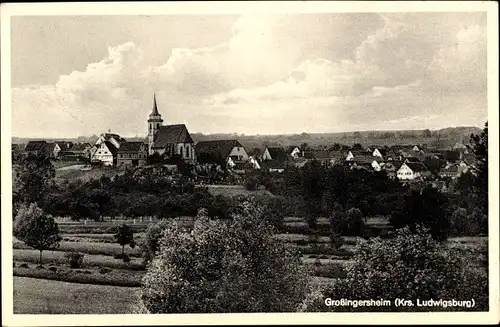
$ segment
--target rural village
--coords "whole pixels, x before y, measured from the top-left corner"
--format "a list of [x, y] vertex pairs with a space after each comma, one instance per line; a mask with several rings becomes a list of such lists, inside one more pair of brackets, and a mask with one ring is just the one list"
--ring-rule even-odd
[[[320, 4], [296, 2], [305, 12], [282, 10], [265, 12], [263, 3], [232, 11], [213, 11], [211, 6], [176, 11], [182, 4], [140, 4], [140, 11], [103, 4], [102, 15], [86, 14], [88, 6], [65, 6], [54, 14], [19, 14], [14, 10], [5, 15], [7, 57], [10, 90], [4, 151], [11, 154], [11, 164], [1, 167], [7, 176], [2, 187], [4, 242], [7, 247], [3, 267], [12, 278], [12, 304], [7, 312], [10, 327], [29, 316], [35, 324], [62, 325], [68, 322], [90, 326], [84, 315], [104, 315], [115, 325], [141, 325], [157, 320], [169, 324], [178, 319], [206, 319], [193, 314], [300, 313], [304, 315], [262, 315], [262, 321], [274, 323], [344, 323], [342, 311], [369, 322], [380, 312], [397, 313], [392, 321], [403, 322], [398, 313], [419, 312], [434, 318], [442, 313], [462, 312], [467, 319], [497, 319], [498, 294], [491, 294], [499, 259], [493, 256], [497, 204], [488, 168], [498, 166], [497, 147], [488, 149], [488, 128], [499, 128], [491, 109], [495, 90], [490, 90], [491, 14], [498, 9], [489, 2], [477, 2], [478, 11], [457, 3], [437, 6], [424, 2], [394, 11], [392, 4], [373, 6], [354, 4], [345, 12], [335, 5], [326, 12]], [[255, 316], [216, 315], [205, 321], [218, 322], [256, 323]]]
[[[14, 172], [14, 209], [19, 217], [27, 216], [42, 217], [47, 213], [58, 218], [47, 239], [14, 243], [14, 275], [77, 283], [120, 286], [134, 288], [155, 285], [144, 272], [159, 249], [159, 238], [167, 233], [176, 245], [171, 224], [190, 229], [205, 219], [229, 219], [243, 209], [245, 219], [256, 219], [269, 225], [256, 229], [258, 239], [267, 235], [297, 253], [316, 286], [328, 292], [337, 292], [337, 298], [350, 298], [367, 287], [363, 279], [353, 283], [352, 269], [365, 269], [369, 261], [357, 252], [364, 240], [377, 240], [385, 257], [396, 249], [383, 248], [388, 239], [401, 251], [424, 244], [409, 244], [408, 232], [429, 233], [439, 242], [448, 239], [446, 247], [466, 253], [464, 258], [474, 257], [474, 264], [462, 268], [482, 281], [469, 287], [482, 288], [477, 297], [484, 297], [487, 290], [485, 280], [487, 217], [487, 203], [476, 183], [484, 177], [486, 128], [480, 135], [471, 135], [470, 142], [457, 142], [446, 148], [433, 148], [424, 144], [370, 145], [336, 143], [313, 147], [308, 144], [246, 148], [238, 139], [219, 139], [194, 142], [185, 124], [165, 125], [154, 97], [151, 113], [147, 120], [148, 136], [146, 141], [130, 141], [110, 131], [101, 134], [93, 144], [59, 140], [38, 140], [12, 145]], [[121, 287], [118, 297], [122, 296], [117, 306], [99, 305], [102, 312], [128, 312], [138, 301]], [[198, 309], [177, 308], [167, 300], [170, 311], [214, 310], [202, 303]], [[317, 299], [313, 299], [307, 310], [324, 311]], [[51, 311], [38, 302], [32, 310]], [[247, 208], [250, 203], [265, 211], [259, 213]], [[291, 276], [289, 283], [301, 283], [299, 276]], [[407, 283], [408, 276], [401, 276], [401, 283]], [[425, 249], [414, 249], [427, 257]], [[288, 270], [292, 262], [281, 262]], [[369, 287], [384, 287], [376, 282]], [[470, 291], [461, 285], [461, 293]], [[440, 290], [449, 291], [445, 283]], [[295, 310], [288, 307], [274, 310]], [[72, 308], [61, 309], [72, 313]]]

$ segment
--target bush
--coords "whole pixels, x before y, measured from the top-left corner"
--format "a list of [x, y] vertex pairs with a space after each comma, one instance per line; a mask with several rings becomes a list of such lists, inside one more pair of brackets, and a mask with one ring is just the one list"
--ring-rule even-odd
[[106, 274], [112, 271], [112, 270], [108, 268], [102, 267], [103, 268], [99, 268], [99, 273], [102, 274]]
[[18, 266], [21, 268], [29, 268], [29, 266], [25, 263], [21, 264]]
[[[415, 303], [417, 298], [421, 301], [431, 299], [444, 299], [469, 300], [475, 297], [476, 303], [475, 310], [484, 310], [487, 305], [487, 277], [487, 273], [479, 274], [470, 272], [471, 266], [471, 259], [433, 239], [428, 230], [417, 226], [416, 233], [412, 233], [409, 228], [397, 230], [395, 240], [384, 240], [377, 238], [359, 244], [355, 255], [346, 265], [346, 279], [338, 282], [325, 291], [324, 296], [334, 299], [372, 299], [379, 298], [383, 294], [384, 299], [394, 299], [399, 298], [411, 300]], [[421, 310], [417, 307], [379, 307], [375, 308], [363, 307], [354, 308], [350, 307], [325, 307], [324, 303], [319, 303], [308, 310], [368, 311], [372, 310], [379, 311], [412, 311]], [[452, 311], [457, 308], [447, 308]]]
[[120, 253], [118, 254], [114, 254], [114, 259], [123, 259], [123, 257], [124, 255]]
[[55, 267], [49, 267], [48, 270], [53, 272], [57, 272], [57, 268]]
[[124, 254], [122, 258], [123, 262], [128, 263], [131, 261], [130, 257], [128, 255]]
[[41, 265], [39, 265], [35, 267], [37, 268], [35, 269], [45, 269], [45, 267]]
[[118, 231], [118, 226], [114, 225], [116, 226], [110, 226], [105, 229], [105, 234], [116, 234]]
[[291, 253], [284, 244], [274, 238], [271, 227], [262, 220], [262, 210], [248, 203], [244, 203], [238, 213], [233, 215], [232, 220], [211, 220], [205, 216], [199, 216], [191, 233], [183, 231], [175, 223], [163, 232], [158, 253], [151, 262], [144, 277], [141, 298], [145, 308], [152, 313], [266, 312], [289, 312], [298, 310], [309, 289], [309, 281], [306, 267], [302, 265], [300, 257]]
[[145, 264], [150, 262], [153, 258], [159, 249], [159, 241], [163, 234], [163, 232], [172, 222], [171, 220], [167, 220], [148, 226], [145, 235], [140, 246]]
[[79, 252], [67, 252], [69, 253], [65, 253], [65, 256], [68, 260], [68, 262], [71, 268], [81, 268], [83, 262], [84, 254]]

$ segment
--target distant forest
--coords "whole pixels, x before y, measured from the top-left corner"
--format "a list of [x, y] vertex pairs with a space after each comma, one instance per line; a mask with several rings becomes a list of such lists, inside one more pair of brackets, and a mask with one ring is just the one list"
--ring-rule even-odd
[[[267, 146], [286, 146], [295, 145], [299, 146], [304, 143], [311, 147], [317, 147], [319, 148], [337, 143], [345, 145], [350, 145], [358, 143], [364, 146], [376, 145], [381, 146], [385, 145], [389, 146], [393, 145], [412, 144], [426, 145], [435, 148], [448, 148], [453, 146], [458, 142], [468, 145], [471, 134], [481, 134], [481, 128], [477, 127], [452, 127], [438, 130], [428, 130], [374, 131], [359, 131], [340, 133], [308, 133], [281, 135], [249, 135], [233, 133], [223, 134], [214, 134], [192, 133], [191, 136], [195, 142], [210, 140], [231, 139], [238, 139], [247, 149], [260, 148]], [[63, 140], [79, 143], [88, 142], [93, 144], [98, 136], [94, 135], [92, 136], [81, 136], [77, 138], [68, 138]], [[26, 138], [12, 137], [12, 144], [21, 144], [26, 143], [31, 140], [36, 140], [36, 138]], [[129, 141], [142, 141], [147, 142], [147, 137], [129, 137], [123, 136]], [[60, 139], [44, 139], [48, 141]]]

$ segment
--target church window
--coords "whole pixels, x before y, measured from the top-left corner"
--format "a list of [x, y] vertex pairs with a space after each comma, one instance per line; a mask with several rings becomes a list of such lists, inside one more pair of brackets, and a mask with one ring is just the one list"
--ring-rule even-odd
[[156, 128], [159, 129], [160, 125], [158, 122]]
[[180, 150], [180, 155], [182, 159], [183, 156], [183, 148], [181, 145]]

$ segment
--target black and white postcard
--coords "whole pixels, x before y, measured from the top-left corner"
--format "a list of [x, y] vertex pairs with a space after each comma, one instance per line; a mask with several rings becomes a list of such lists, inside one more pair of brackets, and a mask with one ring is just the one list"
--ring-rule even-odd
[[125, 2], [107, 3], [1, 4], [2, 111], [2, 324], [6, 326], [329, 323], [494, 323], [499, 321], [498, 98], [498, 2], [308, 2]]

